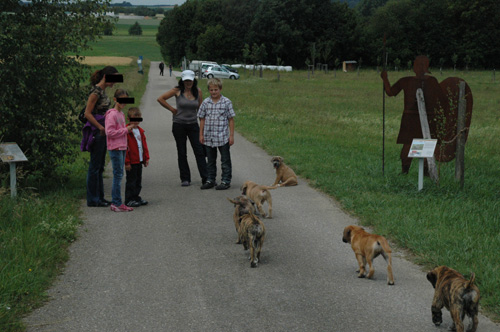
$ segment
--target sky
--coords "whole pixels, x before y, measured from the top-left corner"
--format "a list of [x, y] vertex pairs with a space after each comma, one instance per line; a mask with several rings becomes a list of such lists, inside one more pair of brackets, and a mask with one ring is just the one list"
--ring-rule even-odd
[[124, 1], [131, 3], [133, 5], [141, 5], [145, 6], [150, 5], [173, 5], [178, 4], [178, 5], [182, 4], [186, 1], [184, 0], [112, 0], [111, 3], [121, 3]]

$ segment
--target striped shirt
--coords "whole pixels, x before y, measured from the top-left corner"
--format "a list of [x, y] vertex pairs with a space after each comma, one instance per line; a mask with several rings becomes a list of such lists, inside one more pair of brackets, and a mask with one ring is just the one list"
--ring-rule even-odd
[[204, 133], [205, 146], [216, 147], [223, 146], [229, 142], [229, 119], [235, 117], [235, 113], [233, 109], [232, 102], [227, 98], [221, 95], [220, 100], [215, 104], [210, 97], [206, 98], [201, 105], [198, 112], [198, 118], [205, 118]]

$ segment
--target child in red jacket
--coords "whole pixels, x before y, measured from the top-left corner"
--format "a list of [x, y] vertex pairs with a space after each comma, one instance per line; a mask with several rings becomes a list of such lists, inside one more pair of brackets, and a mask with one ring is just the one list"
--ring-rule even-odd
[[125, 200], [125, 204], [130, 207], [138, 207], [149, 203], [140, 197], [140, 193], [142, 188], [142, 166], [147, 167], [149, 163], [149, 152], [144, 131], [138, 124], [142, 121], [142, 115], [140, 109], [136, 107], [133, 107], [128, 110], [127, 114], [130, 124], [137, 124], [137, 127], [132, 130], [127, 136], [127, 149], [125, 161], [126, 177]]

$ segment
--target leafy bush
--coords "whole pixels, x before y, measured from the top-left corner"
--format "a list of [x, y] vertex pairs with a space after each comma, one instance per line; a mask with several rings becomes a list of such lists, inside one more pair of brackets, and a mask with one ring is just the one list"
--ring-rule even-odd
[[142, 29], [139, 23], [136, 21], [134, 25], [132, 25], [129, 29], [129, 35], [142, 35]]
[[75, 116], [85, 101], [87, 91], [82, 91], [81, 82], [88, 79], [89, 69], [79, 62], [80, 56], [68, 57], [67, 53], [78, 54], [88, 47], [88, 42], [93, 41], [111, 24], [110, 19], [103, 16], [110, 0], [85, 0], [77, 2], [69, 2], [64, 0], [42, 1], [34, 1], [24, 4], [18, 1], [8, 0], [0, 4], [0, 29], [3, 33], [0, 37], [0, 82], [10, 82], [4, 85], [0, 92], [0, 110], [3, 126], [0, 126], [0, 138], [6, 142], [16, 142], [30, 161], [22, 164], [30, 179], [37, 180], [48, 178], [55, 178], [54, 171], [60, 159], [69, 158], [76, 153], [71, 147], [79, 143], [70, 137], [80, 129]]

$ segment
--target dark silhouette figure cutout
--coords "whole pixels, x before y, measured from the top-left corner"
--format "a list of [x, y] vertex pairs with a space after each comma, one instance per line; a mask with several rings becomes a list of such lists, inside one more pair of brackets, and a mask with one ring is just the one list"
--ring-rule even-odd
[[437, 138], [435, 115], [447, 107], [446, 104], [445, 96], [436, 78], [432, 76], [426, 75], [429, 71], [429, 59], [425, 56], [417, 56], [414, 62], [413, 70], [417, 76], [404, 77], [400, 79], [391, 87], [385, 70], [381, 74], [381, 78], [383, 79], [385, 92], [389, 96], [397, 96], [402, 89], [404, 92], [404, 109], [401, 121], [399, 133], [397, 139], [397, 144], [404, 144], [400, 156], [402, 164], [402, 172], [406, 174], [410, 169], [412, 158], [407, 158], [413, 138], [423, 138], [416, 95], [417, 88], [422, 88], [424, 96], [431, 138]]

